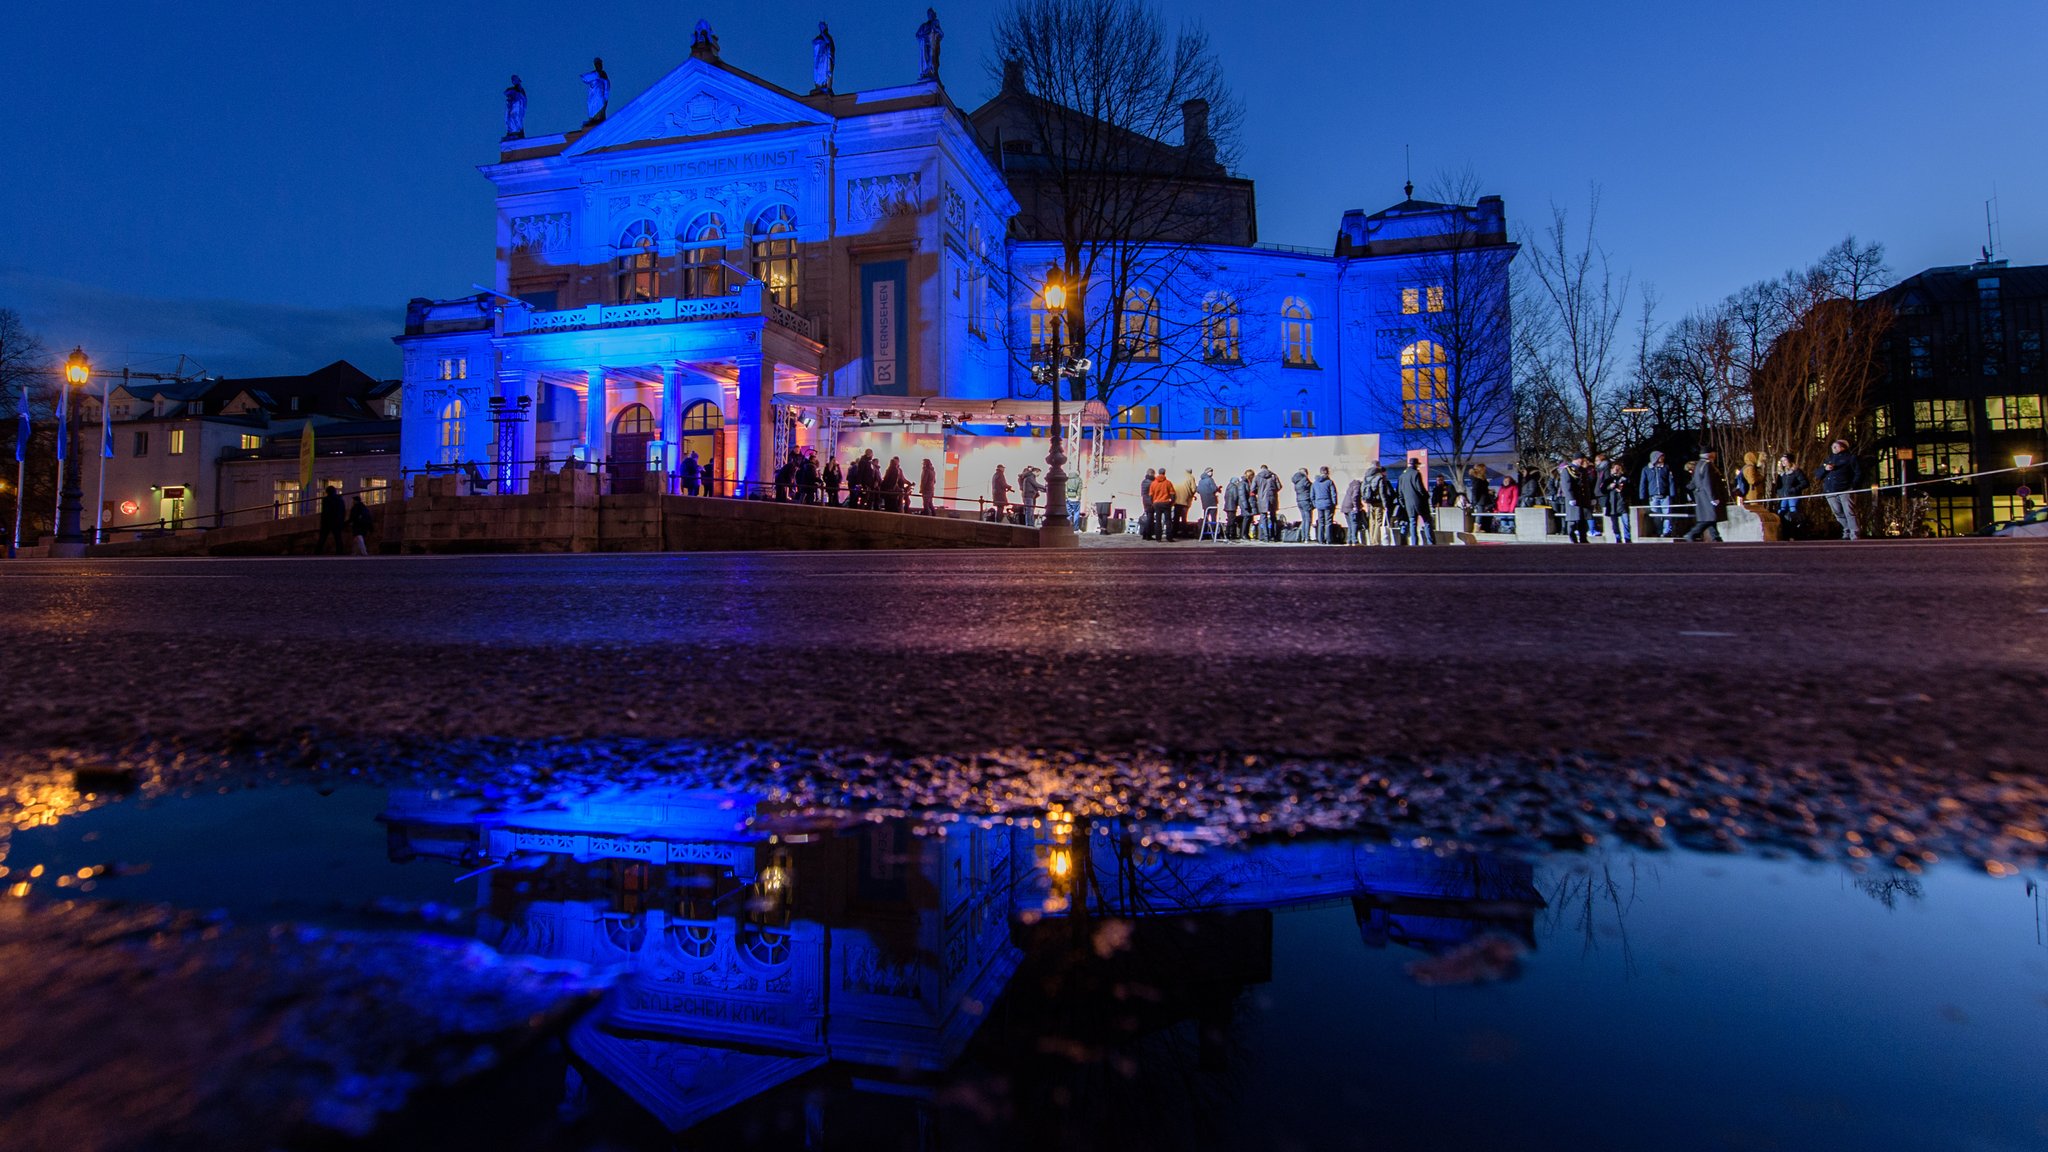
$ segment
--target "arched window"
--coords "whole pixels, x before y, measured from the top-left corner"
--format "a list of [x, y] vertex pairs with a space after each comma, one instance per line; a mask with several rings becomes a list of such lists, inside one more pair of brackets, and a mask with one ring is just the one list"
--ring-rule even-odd
[[1284, 365], [1292, 367], [1313, 367], [1313, 315], [1307, 303], [1298, 297], [1288, 297], [1281, 308]]
[[1435, 342], [1424, 340], [1406, 346], [1400, 351], [1403, 425], [1405, 429], [1441, 429], [1450, 426], [1448, 372], [1447, 359], [1443, 348]]
[[1239, 307], [1234, 297], [1227, 292], [1217, 291], [1207, 295], [1203, 302], [1203, 359], [1213, 362], [1235, 363], [1241, 360]]
[[618, 241], [615, 274], [615, 299], [621, 303], [656, 299], [659, 291], [655, 225], [650, 221], [641, 219], [626, 228]]
[[755, 220], [752, 231], [753, 275], [765, 283], [768, 296], [776, 303], [787, 308], [796, 309], [799, 299], [799, 266], [793, 214], [788, 206], [775, 206], [761, 213]]
[[679, 237], [679, 243], [683, 248], [681, 260], [681, 290], [684, 298], [699, 299], [723, 296], [726, 291], [725, 269], [722, 264], [727, 233], [723, 217], [716, 213], [706, 213], [696, 218]]
[[1124, 356], [1128, 359], [1154, 361], [1160, 359], [1160, 322], [1157, 298], [1147, 289], [1140, 286], [1129, 289], [1124, 302], [1121, 331]]
[[449, 401], [441, 410], [439, 416], [439, 462], [447, 466], [463, 462], [465, 443], [464, 414], [464, 404], [460, 397]]
[[614, 429], [615, 434], [630, 435], [652, 434], [655, 430], [655, 421], [651, 410], [644, 404], [634, 403], [621, 410], [615, 418]]

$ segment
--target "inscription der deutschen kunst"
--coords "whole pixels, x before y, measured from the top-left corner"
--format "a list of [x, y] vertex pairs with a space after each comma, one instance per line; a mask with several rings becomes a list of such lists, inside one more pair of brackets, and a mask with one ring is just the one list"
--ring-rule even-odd
[[656, 182], [685, 181], [716, 178], [777, 169], [794, 165], [800, 158], [799, 149], [790, 147], [708, 159], [665, 164], [652, 164], [607, 170], [606, 185], [614, 187]]

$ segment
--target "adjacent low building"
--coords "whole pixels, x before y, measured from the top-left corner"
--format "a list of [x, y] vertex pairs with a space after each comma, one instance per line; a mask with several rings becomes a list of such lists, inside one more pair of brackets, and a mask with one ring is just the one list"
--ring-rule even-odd
[[[352, 429], [334, 450], [348, 456], [364, 443], [363, 423], [384, 421], [380, 435], [389, 448], [375, 456], [375, 466], [316, 469], [316, 480], [328, 476], [381, 477], [392, 488], [399, 480], [395, 417], [401, 406], [398, 382], [376, 380], [342, 360], [303, 375], [110, 383], [104, 395], [107, 418], [101, 452], [92, 451], [102, 427], [101, 396], [89, 396], [80, 406], [86, 527], [91, 528], [95, 500], [99, 501], [99, 522], [109, 534], [232, 524], [305, 510], [297, 484], [298, 436], [306, 425], [314, 426], [317, 452], [323, 427]], [[290, 482], [255, 483], [252, 465], [281, 451], [292, 453]]]
[[2048, 328], [2048, 266], [2011, 267], [2004, 260], [1987, 260], [1969, 265], [1931, 268], [1906, 279], [1875, 298], [1890, 314], [1890, 328], [1879, 352], [1881, 363], [1871, 421], [1882, 483], [1959, 478], [1925, 487], [1939, 532], [1965, 536], [1985, 524], [2021, 516], [2024, 485], [2038, 507], [2048, 453], [2042, 406], [2044, 387], [2043, 331]]

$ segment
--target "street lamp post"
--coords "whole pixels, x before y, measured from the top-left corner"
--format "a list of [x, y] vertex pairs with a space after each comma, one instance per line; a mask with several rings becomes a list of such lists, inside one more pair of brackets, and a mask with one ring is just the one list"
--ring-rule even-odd
[[1047, 458], [1046, 505], [1041, 530], [1041, 547], [1070, 547], [1078, 545], [1078, 539], [1066, 510], [1067, 477], [1065, 471], [1064, 432], [1061, 411], [1061, 394], [1066, 380], [1086, 371], [1086, 361], [1069, 362], [1064, 353], [1062, 324], [1066, 303], [1066, 287], [1063, 272], [1055, 265], [1048, 268], [1043, 298], [1050, 316], [1051, 340], [1048, 365], [1037, 373], [1041, 380], [1048, 383], [1052, 394], [1051, 443]]
[[69, 442], [65, 449], [71, 467], [65, 469], [61, 460], [59, 467], [63, 471], [62, 488], [59, 501], [57, 531], [51, 555], [75, 557], [84, 555], [86, 540], [81, 528], [82, 495], [81, 478], [82, 468], [78, 435], [83, 389], [90, 376], [90, 362], [82, 347], [75, 347], [66, 362], [65, 373], [67, 385], [72, 391], [67, 405], [72, 415], [68, 428]]

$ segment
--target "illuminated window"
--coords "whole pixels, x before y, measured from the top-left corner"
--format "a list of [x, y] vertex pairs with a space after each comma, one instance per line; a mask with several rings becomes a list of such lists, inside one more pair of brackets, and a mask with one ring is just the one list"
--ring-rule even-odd
[[296, 480], [280, 480], [273, 480], [273, 513], [275, 517], [293, 516], [299, 514], [300, 486]]
[[1426, 289], [1426, 297], [1427, 311], [1433, 313], [1445, 311], [1445, 289], [1441, 286], [1431, 286]]
[[467, 360], [463, 357], [444, 357], [439, 360], [438, 367], [438, 375], [441, 380], [462, 380], [467, 378]]
[[2043, 507], [2040, 498], [2033, 496], [2023, 498], [2016, 495], [1999, 495], [1992, 497], [1992, 517], [1994, 521], [2020, 519], [2033, 511], [2037, 511]]
[[260, 449], [262, 445], [262, 439], [259, 435], [251, 434], [240, 434], [240, 447], [245, 450], [253, 450]]
[[185, 429], [171, 429], [168, 433], [168, 454], [173, 455], [182, 455], [185, 451], [186, 433]]
[[2039, 396], [1995, 396], [1984, 399], [1985, 413], [1989, 428], [1995, 431], [2010, 431], [2043, 428], [2043, 420]]
[[1239, 308], [1235, 298], [1227, 292], [1211, 292], [1203, 301], [1203, 358], [1213, 362], [1235, 363], [1241, 360]]
[[1921, 432], [1948, 432], [1967, 433], [1970, 429], [1968, 403], [1961, 400], [1918, 400], [1913, 405], [1915, 430]]
[[1204, 409], [1204, 439], [1225, 440], [1242, 438], [1242, 407], [1210, 407]]
[[688, 246], [682, 255], [681, 272], [682, 293], [685, 298], [702, 299], [723, 296], [726, 292], [726, 278], [723, 264], [726, 227], [722, 216], [716, 213], [707, 213], [698, 217], [682, 234], [681, 241]]
[[1040, 307], [1033, 307], [1029, 313], [1030, 357], [1031, 361], [1048, 361], [1051, 356], [1051, 315]]
[[1161, 405], [1139, 405], [1120, 408], [1117, 419], [1123, 438], [1148, 440], [1162, 438]]
[[1444, 348], [1432, 341], [1420, 341], [1404, 347], [1400, 352], [1403, 424], [1405, 429], [1435, 429], [1448, 427], [1450, 423], [1448, 399], [1448, 368]]
[[1814, 439], [1821, 441], [1826, 441], [1830, 439], [1830, 424], [1826, 421], [1817, 421], [1814, 427]]
[[1889, 408], [1884, 406], [1878, 406], [1871, 411], [1873, 438], [1881, 438], [1890, 436], [1892, 429]]
[[1297, 297], [1288, 297], [1281, 310], [1284, 365], [1292, 367], [1313, 367], [1313, 315], [1306, 302]]
[[465, 438], [464, 429], [464, 403], [458, 398], [452, 400], [441, 409], [439, 416], [439, 462], [443, 464], [454, 464], [462, 462]]
[[1972, 496], [1945, 496], [1930, 500], [1930, 516], [1937, 534], [1947, 536], [1968, 536], [1975, 530], [1975, 502]]
[[1913, 462], [1918, 476], [1922, 478], [1936, 478], [1969, 475], [1973, 470], [1972, 446], [1966, 441], [1935, 442], [1916, 445]]
[[1157, 361], [1160, 357], [1160, 323], [1157, 300], [1149, 290], [1143, 287], [1133, 287], [1126, 296], [1121, 323], [1122, 344], [1125, 357], [1131, 360]]
[[386, 503], [389, 497], [389, 480], [384, 478], [370, 478], [363, 481], [362, 500], [367, 505], [380, 505]]
[[622, 303], [652, 300], [659, 294], [656, 232], [654, 224], [647, 220], [639, 220], [628, 226], [621, 235], [616, 248], [615, 301]]
[[1403, 288], [1401, 292], [1401, 313], [1408, 315], [1418, 314], [1421, 310], [1421, 293], [1419, 288]]
[[1310, 437], [1315, 435], [1315, 414], [1313, 410], [1288, 410], [1284, 416], [1283, 424], [1286, 438]]
[[764, 212], [756, 219], [753, 230], [753, 274], [766, 285], [767, 294], [776, 303], [786, 308], [797, 308], [799, 298], [799, 269], [794, 218], [788, 206], [776, 206]]

